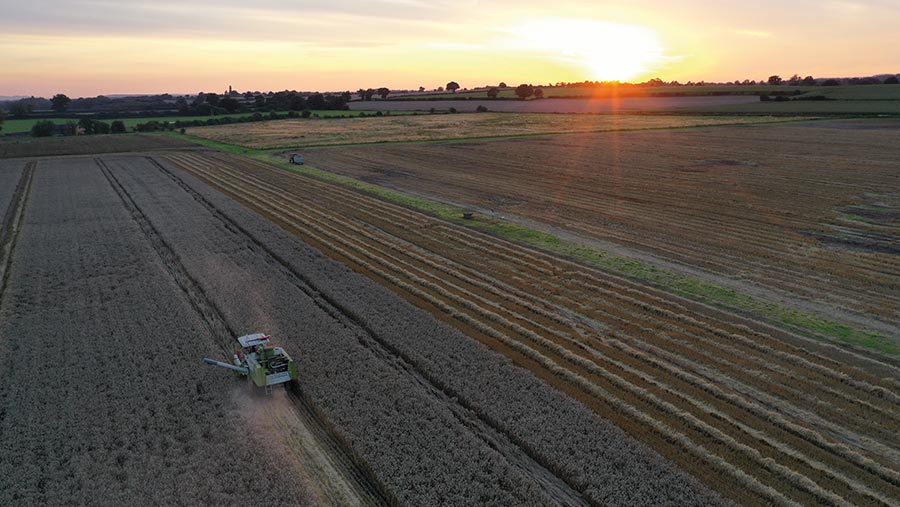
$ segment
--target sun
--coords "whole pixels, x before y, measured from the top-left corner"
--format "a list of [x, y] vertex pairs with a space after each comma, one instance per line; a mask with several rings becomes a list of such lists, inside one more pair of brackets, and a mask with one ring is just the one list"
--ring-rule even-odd
[[526, 22], [507, 30], [520, 44], [536, 54], [578, 67], [592, 80], [605, 81], [627, 81], [652, 71], [665, 60], [665, 51], [654, 31], [648, 27], [602, 21], [571, 19], [544, 19]]

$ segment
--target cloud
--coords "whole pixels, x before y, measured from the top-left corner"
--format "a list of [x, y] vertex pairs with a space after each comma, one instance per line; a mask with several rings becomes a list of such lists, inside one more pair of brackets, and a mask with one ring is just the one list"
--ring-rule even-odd
[[426, 2], [417, 0], [319, 1], [296, 2], [272, 0], [249, 2], [235, 0], [176, 2], [169, 0], [149, 2], [96, 0], [35, 0], [26, 2], [17, 2], [4, 9], [0, 21], [0, 31], [9, 34], [54, 34], [128, 36], [135, 37], [150, 36], [157, 37], [170, 36], [233, 40], [345, 40], [347, 32], [379, 38], [401, 39], [405, 36], [435, 34], [438, 28], [448, 25], [450, 2]]
[[775, 34], [771, 32], [761, 30], [739, 29], [735, 32], [740, 35], [761, 39], [770, 39], [775, 38]]

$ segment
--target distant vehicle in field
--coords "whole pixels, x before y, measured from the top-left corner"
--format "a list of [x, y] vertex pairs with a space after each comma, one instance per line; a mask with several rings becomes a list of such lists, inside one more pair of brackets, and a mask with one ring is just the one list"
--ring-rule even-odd
[[296, 154], [291, 154], [289, 159], [290, 163], [299, 165], [303, 165], [305, 161], [304, 157], [302, 155], [298, 154], [294, 153]]
[[203, 360], [208, 364], [228, 368], [242, 375], [248, 376], [256, 386], [265, 388], [267, 393], [271, 391], [272, 386], [285, 383], [296, 379], [296, 369], [293, 361], [284, 349], [271, 343], [268, 335], [260, 333], [238, 337], [240, 347], [233, 355], [234, 365], [207, 358]]

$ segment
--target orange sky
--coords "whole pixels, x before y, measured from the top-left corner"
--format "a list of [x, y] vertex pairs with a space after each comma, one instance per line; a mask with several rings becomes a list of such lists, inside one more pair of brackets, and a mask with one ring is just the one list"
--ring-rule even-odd
[[232, 0], [183, 2], [159, 1], [34, 0], [4, 7], [0, 22], [0, 95], [50, 95], [61, 91], [71, 96], [123, 93], [195, 93], [202, 90], [221, 90], [230, 85], [239, 90], [354, 90], [360, 87], [433, 88], [454, 79], [467, 88], [504, 81], [509, 84], [606, 79], [642, 80], [654, 77], [679, 81], [762, 79], [773, 73], [784, 75], [845, 76], [900, 72], [900, 51], [891, 50], [888, 43], [900, 22], [900, 2], [889, 0], [852, 1], [764, 0], [585, 2], [438, 0], [303, 1], [265, 0], [245, 3]]

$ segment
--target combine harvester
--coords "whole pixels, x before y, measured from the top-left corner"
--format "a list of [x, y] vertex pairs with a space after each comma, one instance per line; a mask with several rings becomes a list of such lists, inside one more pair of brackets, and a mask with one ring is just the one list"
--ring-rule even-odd
[[264, 387], [267, 394], [272, 392], [273, 386], [286, 383], [296, 379], [296, 369], [293, 361], [283, 348], [270, 343], [268, 335], [260, 333], [238, 337], [240, 348], [236, 350], [233, 356], [234, 365], [208, 358], [203, 358], [207, 364], [227, 368], [250, 378], [257, 387]]

